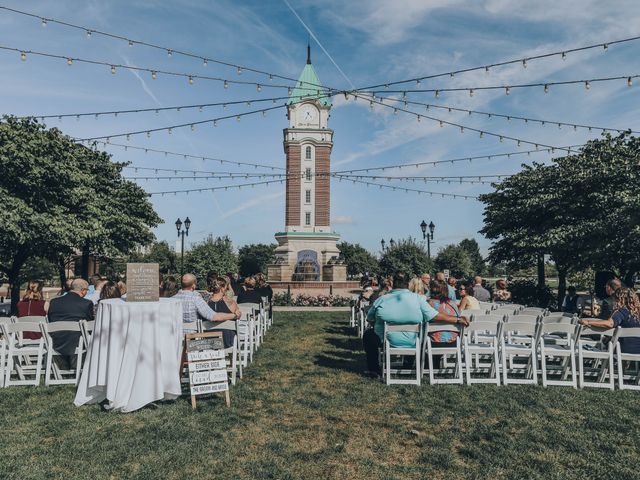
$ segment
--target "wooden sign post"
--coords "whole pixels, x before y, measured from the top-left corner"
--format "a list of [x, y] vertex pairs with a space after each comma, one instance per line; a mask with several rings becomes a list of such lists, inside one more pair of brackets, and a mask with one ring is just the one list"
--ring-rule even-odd
[[189, 380], [192, 408], [196, 410], [196, 396], [205, 395], [224, 391], [227, 406], [230, 406], [229, 386], [223, 340], [221, 332], [206, 332], [185, 334], [186, 353], [189, 375]]
[[126, 302], [155, 302], [159, 301], [159, 264], [155, 263], [127, 263], [127, 274], [126, 278], [127, 288], [127, 293]]

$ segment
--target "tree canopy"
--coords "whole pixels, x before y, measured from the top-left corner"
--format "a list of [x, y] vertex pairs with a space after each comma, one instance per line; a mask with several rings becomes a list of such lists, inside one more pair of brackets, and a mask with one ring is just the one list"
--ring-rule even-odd
[[563, 295], [566, 275], [586, 268], [601, 270], [612, 270], [628, 282], [640, 268], [640, 140], [627, 132], [614, 137], [607, 133], [600, 139], [589, 141], [579, 153], [553, 159], [549, 165], [537, 164], [523, 167], [521, 172], [495, 184], [496, 191], [479, 197], [485, 204], [483, 233], [495, 242], [490, 249], [490, 260], [495, 263], [504, 261], [515, 267], [531, 266], [540, 255], [549, 254], [557, 266], [559, 278], [559, 296]]
[[454, 245], [452, 244], [440, 249], [435, 259], [435, 265], [437, 269], [441, 271], [446, 269], [450, 270], [450, 275], [459, 278], [467, 278], [475, 274], [475, 270], [471, 258], [467, 250], [459, 245]]
[[380, 270], [383, 275], [392, 275], [396, 272], [403, 271], [412, 276], [419, 276], [423, 273], [433, 271], [433, 263], [429, 258], [424, 246], [410, 238], [405, 240], [399, 240], [393, 247], [389, 247], [384, 253], [380, 261]]
[[62, 256], [77, 251], [90, 251], [95, 254], [109, 256], [127, 253], [135, 246], [145, 244], [153, 239], [151, 228], [157, 226], [161, 221], [149, 201], [148, 195], [140, 186], [123, 178], [121, 172], [126, 164], [112, 162], [109, 154], [78, 144], [55, 128], [47, 129], [33, 118], [18, 119], [9, 115], [0, 122], [0, 199], [5, 210], [3, 228], [0, 237], [0, 270], [7, 274], [12, 288], [12, 301], [16, 302], [19, 290], [19, 274], [25, 261], [31, 257], [46, 257], [57, 263]]
[[367, 272], [371, 275], [377, 275], [379, 271], [379, 264], [377, 258], [359, 244], [354, 244], [344, 241], [337, 244], [337, 247], [340, 251], [340, 258], [345, 262], [347, 269], [347, 275], [354, 276]]
[[246, 277], [258, 273], [266, 273], [268, 264], [272, 264], [275, 260], [275, 250], [277, 246], [276, 244], [252, 244], [242, 246], [239, 250], [238, 256], [239, 270], [241, 275]]
[[210, 236], [202, 242], [195, 244], [185, 256], [185, 273], [192, 273], [196, 275], [200, 287], [205, 288], [207, 274], [212, 271], [221, 274], [229, 272], [236, 272], [238, 269], [238, 257], [234, 251], [232, 243], [228, 236], [214, 238]]

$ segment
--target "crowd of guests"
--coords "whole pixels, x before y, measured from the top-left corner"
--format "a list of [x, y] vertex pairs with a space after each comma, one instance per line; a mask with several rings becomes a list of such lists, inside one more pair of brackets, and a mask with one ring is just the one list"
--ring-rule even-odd
[[[419, 277], [409, 278], [402, 271], [391, 277], [383, 278], [377, 291], [371, 286], [365, 286], [355, 306], [366, 313], [368, 324], [373, 327], [366, 330], [363, 335], [363, 346], [366, 354], [368, 373], [372, 375], [380, 375], [379, 352], [384, 340], [384, 324], [422, 324], [433, 321], [454, 324], [456, 327], [428, 334], [433, 347], [445, 346], [455, 342], [459, 334], [459, 326], [468, 326], [469, 316], [464, 314], [465, 310], [479, 310], [481, 302], [508, 303], [512, 298], [505, 279], [498, 279], [492, 293], [487, 289], [481, 277], [477, 275], [472, 282], [459, 282], [450, 276], [447, 280], [443, 272], [438, 272], [433, 280], [428, 272]], [[607, 328], [640, 328], [640, 297], [633, 289], [624, 287], [619, 279], [612, 279], [606, 285], [607, 298], [605, 299], [598, 319], [581, 319], [578, 323], [589, 326]], [[401, 348], [415, 348], [416, 334], [405, 332], [391, 332], [388, 337], [391, 346]], [[640, 353], [640, 338], [621, 338], [621, 350], [626, 353]], [[571, 288], [563, 305], [563, 311], [577, 308], [577, 297], [575, 288]]]

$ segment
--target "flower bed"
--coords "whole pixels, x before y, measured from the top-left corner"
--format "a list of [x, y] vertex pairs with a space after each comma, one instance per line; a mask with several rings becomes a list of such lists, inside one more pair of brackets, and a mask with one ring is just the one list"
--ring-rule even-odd
[[351, 302], [351, 298], [337, 295], [310, 295], [306, 294], [290, 295], [286, 293], [275, 293], [272, 300], [274, 306], [288, 306], [311, 307], [339, 307], [350, 306]]

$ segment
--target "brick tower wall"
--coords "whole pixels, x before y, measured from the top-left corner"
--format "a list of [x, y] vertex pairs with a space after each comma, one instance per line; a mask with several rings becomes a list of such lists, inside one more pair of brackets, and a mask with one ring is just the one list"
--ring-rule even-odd
[[315, 185], [315, 226], [330, 226], [330, 179], [329, 175], [330, 169], [330, 161], [331, 147], [326, 145], [316, 146], [315, 155], [315, 166], [316, 170]]
[[300, 175], [301, 171], [301, 145], [287, 145], [285, 148], [286, 158], [287, 160], [286, 165], [288, 176], [286, 182], [286, 195], [285, 226], [297, 226], [301, 224], [301, 179]]

